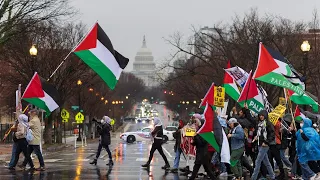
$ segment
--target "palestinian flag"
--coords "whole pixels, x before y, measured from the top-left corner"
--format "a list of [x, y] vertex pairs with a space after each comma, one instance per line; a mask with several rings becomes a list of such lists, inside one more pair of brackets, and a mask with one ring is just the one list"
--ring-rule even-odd
[[55, 88], [55, 87], [51, 85], [44, 79], [39, 77], [39, 76], [36, 72], [32, 78], [23, 94], [22, 99], [37, 107], [46, 111], [46, 116], [49, 116], [53, 111], [59, 107], [58, 103], [58, 99], [59, 97], [58, 92]]
[[314, 112], [318, 112], [319, 109], [318, 108], [319, 106], [317, 102], [308, 95], [305, 93], [301, 96], [300, 96], [296, 93], [293, 91], [288, 89], [287, 91], [291, 101], [298, 105], [307, 105], [311, 106]]
[[[233, 99], [236, 101], [239, 99], [240, 93], [239, 89], [234, 80], [226, 71], [224, 77], [224, 82], [223, 86], [225, 89], [226, 94], [227, 94]], [[230, 61], [228, 61], [227, 68], [227, 69], [231, 68]]]
[[260, 92], [254, 79], [252, 79], [252, 73], [250, 70], [249, 76], [242, 91], [238, 100], [238, 104], [242, 104], [246, 102], [248, 106], [248, 108], [256, 113], [259, 113], [262, 109], [263, 111], [264, 107], [263, 94]]
[[214, 105], [214, 84], [213, 82], [206, 94], [204, 98], [203, 98], [201, 103], [200, 104], [199, 108], [204, 107], [206, 106], [206, 102], [207, 103], [212, 106]]
[[207, 103], [206, 102], [206, 107], [204, 113], [204, 117], [205, 121], [203, 125], [198, 131], [197, 133], [211, 145], [216, 151], [220, 153], [221, 151], [221, 162], [230, 163], [230, 152], [228, 140], [226, 135], [216, 115], [214, 115], [214, 111], [212, 107], [212, 106]]
[[110, 89], [114, 89], [123, 69], [128, 65], [129, 59], [124, 57], [114, 49], [110, 40], [98, 23], [97, 22], [91, 30], [81, 42], [74, 50], [74, 53], [84, 62], [91, 68], [103, 79]]
[[268, 49], [264, 47], [262, 43], [260, 43], [259, 48], [259, 56], [257, 68], [253, 76], [254, 79], [267, 83], [285, 88], [292, 90], [299, 95], [303, 95], [304, 91], [302, 85], [298, 84], [293, 84], [290, 77], [295, 77], [295, 72], [294, 74], [290, 67], [286, 62], [285, 64], [285, 58], [279, 53], [271, 49]]
[[301, 112], [298, 106], [297, 105], [294, 113], [294, 119], [298, 121], [300, 121], [304, 118], [305, 118], [307, 117], [303, 114]]

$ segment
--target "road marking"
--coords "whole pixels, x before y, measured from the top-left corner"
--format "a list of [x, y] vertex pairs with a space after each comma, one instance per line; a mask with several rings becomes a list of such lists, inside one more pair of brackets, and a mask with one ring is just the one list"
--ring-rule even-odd
[[79, 161], [81, 161], [86, 162], [90, 160], [91, 159], [76, 159], [78, 160], [73, 160], [74, 162]]
[[44, 162], [47, 163], [51, 163], [56, 162], [61, 160], [63, 159], [45, 159]]
[[170, 157], [172, 158], [173, 157], [164, 146], [163, 149], [169, 156]]
[[144, 162], [149, 160], [147, 159], [149, 158], [136, 158], [136, 161], [144, 161]]

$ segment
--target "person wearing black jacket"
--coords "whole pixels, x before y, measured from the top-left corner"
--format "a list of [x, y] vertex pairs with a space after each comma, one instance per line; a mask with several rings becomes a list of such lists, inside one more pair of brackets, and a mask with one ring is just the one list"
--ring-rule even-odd
[[158, 150], [158, 151], [164, 160], [165, 161], [165, 165], [161, 168], [163, 169], [167, 169], [170, 168], [170, 165], [164, 153], [162, 148], [163, 140], [163, 129], [161, 120], [157, 117], [154, 118], [154, 123], [155, 127], [151, 134], [154, 139], [154, 141], [151, 148], [149, 156], [149, 159], [146, 164], [145, 164], [141, 166], [146, 168], [149, 167], [155, 151]]
[[181, 144], [181, 130], [184, 126], [184, 124], [182, 120], [179, 121], [179, 126], [177, 130], [173, 133], [173, 137], [174, 137], [176, 141], [174, 146], [175, 156], [173, 168], [172, 170], [171, 168], [171, 172], [176, 173], [178, 172], [179, 163], [180, 159], [180, 156], [182, 152], [182, 150], [180, 146]]
[[268, 120], [268, 113], [266, 110], [262, 110], [259, 114], [258, 116], [259, 122], [257, 128], [257, 134], [255, 138], [254, 137], [254, 141], [258, 140], [258, 147], [259, 151], [255, 162], [255, 166], [254, 171], [251, 177], [252, 180], [257, 180], [258, 176], [262, 162], [266, 166], [268, 173], [271, 178], [271, 179], [275, 179], [275, 175], [274, 173], [268, 157], [269, 146], [273, 144], [275, 144], [275, 132], [273, 124]]
[[[194, 138], [192, 143], [195, 147], [196, 145], [196, 157], [191, 177], [190, 176], [189, 180], [194, 180], [197, 176], [199, 170], [202, 164], [207, 173], [207, 177], [208, 176], [213, 180], [213, 179], [217, 179], [214, 175], [210, 166], [208, 159], [208, 144], [201, 136], [197, 134]], [[200, 120], [196, 119], [198, 122], [198, 126], [201, 126], [201, 124]]]
[[110, 124], [111, 120], [108, 116], [104, 116], [102, 120], [101, 119], [101, 124], [99, 125], [98, 132], [100, 135], [98, 150], [97, 149], [96, 158], [89, 164], [93, 164], [96, 165], [97, 163], [97, 159], [99, 158], [102, 148], [105, 148], [108, 154], [109, 158], [109, 163], [105, 164], [111, 166], [113, 165], [112, 154], [109, 148], [109, 146], [111, 143], [111, 136], [110, 134], [111, 126]]

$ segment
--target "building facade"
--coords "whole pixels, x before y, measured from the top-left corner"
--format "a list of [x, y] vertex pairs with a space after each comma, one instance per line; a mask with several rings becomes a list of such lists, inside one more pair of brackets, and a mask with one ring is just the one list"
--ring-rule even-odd
[[156, 78], [156, 66], [155, 64], [153, 55], [151, 50], [147, 48], [145, 36], [144, 35], [142, 46], [138, 51], [135, 57], [135, 60], [133, 64], [133, 69], [132, 74], [141, 79], [142, 79], [147, 87], [157, 86], [158, 84]]

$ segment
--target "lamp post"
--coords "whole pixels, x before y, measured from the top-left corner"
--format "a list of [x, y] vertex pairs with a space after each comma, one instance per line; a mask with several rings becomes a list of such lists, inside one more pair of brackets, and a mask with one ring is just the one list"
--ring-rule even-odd
[[33, 44], [30, 49], [29, 52], [32, 58], [32, 68], [33, 74], [35, 71], [34, 66], [35, 66], [34, 62], [38, 52], [35, 44]]
[[[79, 86], [78, 102], [79, 102], [78, 106], [79, 104], [79, 113], [81, 110], [81, 89], [82, 81], [80, 79], [77, 81], [77, 85]], [[82, 124], [79, 124], [79, 135], [77, 139], [77, 141], [81, 141], [81, 130]]]
[[308, 52], [311, 50], [311, 46], [308, 41], [303, 41], [303, 43], [301, 45], [301, 49], [304, 55], [303, 58], [303, 64], [304, 62], [303, 69], [303, 73], [305, 86], [305, 90], [306, 90], [307, 82], [307, 75], [308, 59]]

